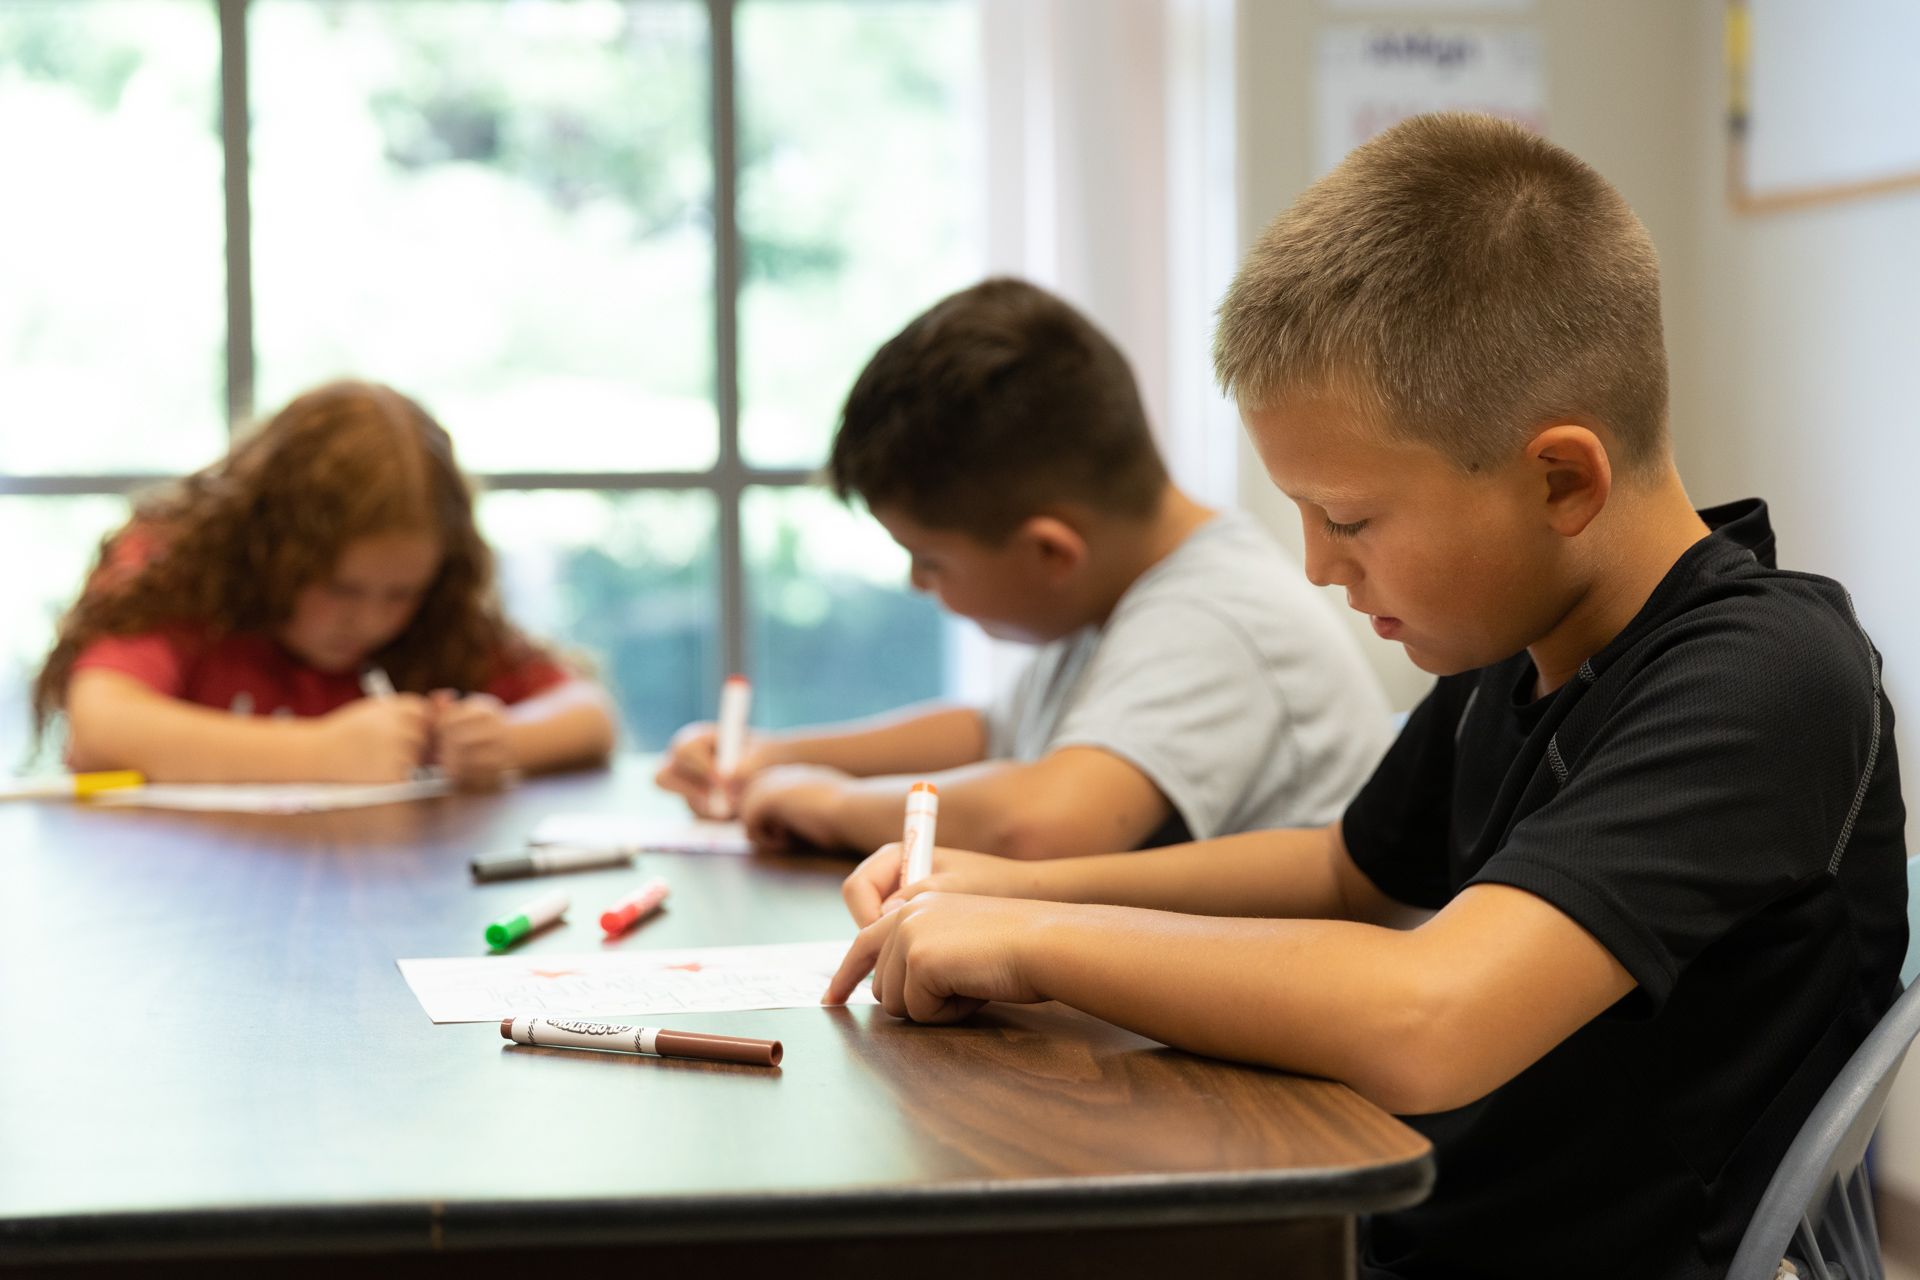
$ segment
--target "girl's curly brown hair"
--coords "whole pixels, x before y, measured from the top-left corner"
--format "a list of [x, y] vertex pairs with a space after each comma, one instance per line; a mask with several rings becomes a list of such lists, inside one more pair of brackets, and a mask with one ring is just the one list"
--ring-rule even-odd
[[34, 685], [36, 739], [62, 707], [73, 662], [90, 643], [102, 637], [136, 635], [181, 622], [205, 627], [212, 638], [241, 633], [271, 633], [291, 616], [296, 593], [330, 575], [349, 542], [395, 531], [436, 537], [444, 553], [440, 566], [412, 620], [396, 639], [372, 657], [402, 690], [483, 689], [503, 665], [515, 665], [540, 653], [504, 616], [494, 588], [492, 555], [474, 523], [472, 490], [456, 464], [450, 436], [419, 404], [383, 385], [341, 380], [296, 397], [261, 429], [236, 443], [224, 460], [141, 498], [129, 523], [103, 539], [94, 567], [78, 599], [62, 620], [57, 639]]

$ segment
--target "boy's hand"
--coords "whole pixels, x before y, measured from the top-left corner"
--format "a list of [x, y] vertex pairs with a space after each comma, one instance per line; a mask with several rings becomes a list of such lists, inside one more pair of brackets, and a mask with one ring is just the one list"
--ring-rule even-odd
[[362, 697], [314, 721], [318, 736], [315, 780], [375, 783], [406, 781], [426, 757], [432, 731], [432, 709], [425, 698], [405, 693], [382, 699]]
[[907, 886], [900, 885], [902, 844], [895, 842], [882, 847], [863, 861], [842, 883], [842, 898], [857, 925], [864, 928], [923, 893], [940, 892], [1002, 897], [1031, 896], [1021, 890], [1034, 878], [1033, 865], [990, 855], [940, 847], [933, 849], [933, 871], [926, 879]]
[[437, 761], [447, 775], [464, 787], [486, 789], [498, 786], [504, 773], [515, 767], [503, 704], [489, 694], [474, 694], [460, 700], [449, 690], [436, 690], [433, 695]]
[[806, 765], [785, 765], [765, 770], [754, 777], [739, 799], [738, 810], [747, 834], [756, 846], [777, 850], [788, 849], [796, 837], [822, 848], [838, 848], [844, 841], [838, 815], [844, 784], [851, 780], [850, 775], [824, 766]]
[[738, 769], [725, 783], [724, 790], [731, 804], [727, 813], [714, 812], [711, 802], [713, 790], [717, 782], [717, 727], [712, 721], [687, 724], [674, 735], [655, 778], [656, 786], [683, 795], [695, 815], [702, 818], [726, 818], [738, 813], [742, 795], [761, 767], [754, 734], [748, 734]]
[[953, 1022], [965, 1017], [990, 1000], [1035, 1004], [1047, 998], [1024, 977], [1020, 956], [1024, 942], [1044, 926], [1043, 916], [1056, 909], [1054, 904], [943, 893], [924, 893], [865, 928], [850, 949], [822, 999], [822, 1004], [843, 1004], [862, 978], [871, 972], [873, 994], [891, 1015], [924, 1023]]

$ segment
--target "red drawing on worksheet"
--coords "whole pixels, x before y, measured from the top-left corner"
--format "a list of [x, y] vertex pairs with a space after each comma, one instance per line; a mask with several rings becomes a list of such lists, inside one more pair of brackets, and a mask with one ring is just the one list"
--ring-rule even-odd
[[664, 966], [664, 968], [671, 970], [679, 970], [689, 972], [700, 972], [704, 966], [700, 963], [696, 961], [680, 964]]
[[557, 979], [563, 977], [577, 975], [579, 971], [571, 969], [559, 969], [555, 970], [539, 969], [529, 970], [533, 975], [550, 979]]

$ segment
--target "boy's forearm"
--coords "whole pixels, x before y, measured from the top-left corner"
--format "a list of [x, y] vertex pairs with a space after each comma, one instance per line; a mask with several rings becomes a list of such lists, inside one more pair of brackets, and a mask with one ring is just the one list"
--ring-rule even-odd
[[867, 851], [901, 838], [906, 795], [915, 782], [929, 776], [939, 790], [938, 843], [1016, 859], [1079, 857], [1130, 845], [1137, 824], [1117, 828], [1104, 797], [1087, 791], [1076, 796], [1076, 804], [1064, 804], [1048, 789], [1044, 766], [1006, 761], [986, 761], [938, 772], [860, 778], [841, 784], [832, 819], [847, 846]]
[[980, 713], [970, 708], [945, 707], [858, 722], [833, 729], [813, 729], [772, 736], [756, 752], [761, 768], [781, 764], [810, 764], [826, 766], [859, 777], [896, 774], [936, 773], [982, 760], [986, 749], [986, 728]]
[[1393, 949], [1403, 934], [1346, 921], [1221, 919], [1107, 906], [1060, 906], [1035, 921], [1017, 954], [1022, 973], [1037, 992], [1176, 1048], [1343, 1081], [1384, 1105], [1405, 1105], [1399, 1073], [1389, 1069], [1402, 1055], [1420, 1053], [1422, 998]]
[[1058, 1000], [1177, 1048], [1339, 1080], [1391, 1111], [1408, 1115], [1463, 1106], [1511, 1078], [1633, 989], [1633, 977], [1586, 931], [1551, 905], [1518, 888], [1473, 885], [1418, 930], [1397, 930], [1347, 921], [1217, 919], [1116, 907], [1055, 904], [1026, 919], [1012, 948], [1020, 980], [1040, 998]]
[[1258, 831], [1140, 852], [1071, 859], [1033, 866], [1028, 896], [1054, 901], [1136, 907], [1201, 916], [1355, 920], [1376, 924], [1399, 925], [1412, 923], [1397, 906], [1370, 888], [1349, 861], [1336, 824], [1328, 827]]

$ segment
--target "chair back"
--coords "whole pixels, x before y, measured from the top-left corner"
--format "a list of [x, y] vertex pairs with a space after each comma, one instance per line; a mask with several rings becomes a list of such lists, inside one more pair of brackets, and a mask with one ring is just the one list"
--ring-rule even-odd
[[1909, 935], [1909, 946], [1901, 973], [1902, 986], [1911, 987], [1920, 975], [1920, 857], [1910, 857], [1907, 863]]
[[1782, 1258], [1793, 1257], [1800, 1276], [1821, 1280], [1885, 1280], [1864, 1156], [1897, 1072], [1920, 1028], [1920, 984], [1911, 984], [1864, 1041], [1826, 1091], [1777, 1168], [1727, 1273], [1728, 1280], [1775, 1280]]

